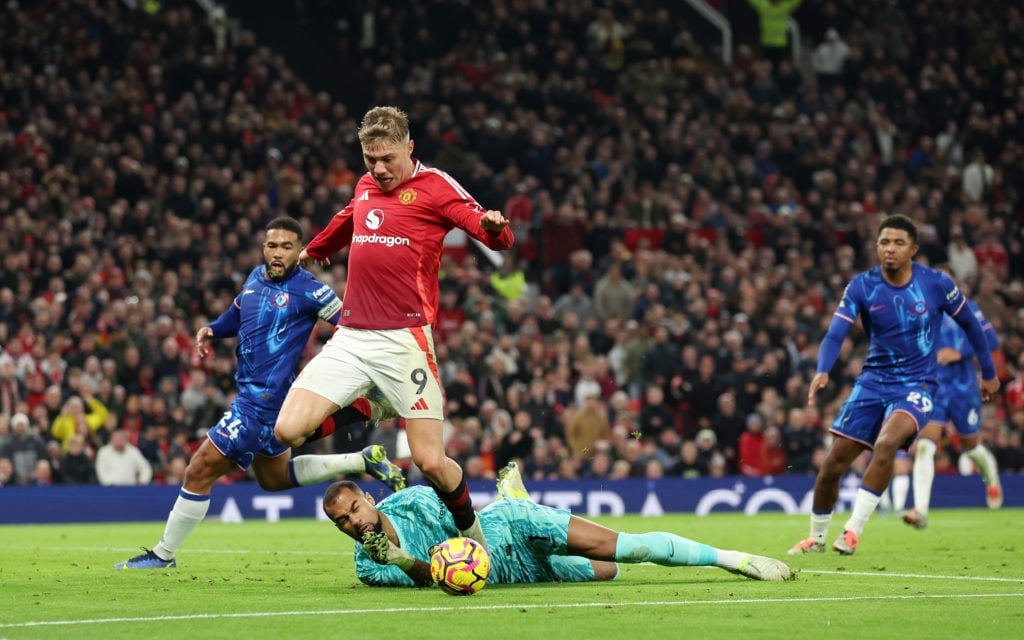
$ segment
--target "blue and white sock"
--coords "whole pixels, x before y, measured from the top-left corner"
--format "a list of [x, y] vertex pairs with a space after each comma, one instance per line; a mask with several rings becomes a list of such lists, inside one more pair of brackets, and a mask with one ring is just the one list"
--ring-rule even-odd
[[205, 517], [209, 508], [210, 500], [210, 494], [194, 494], [181, 488], [177, 499], [169, 515], [163, 536], [160, 541], [153, 549], [154, 553], [162, 559], [168, 561], [174, 558], [175, 554], [185, 539], [198, 525]]

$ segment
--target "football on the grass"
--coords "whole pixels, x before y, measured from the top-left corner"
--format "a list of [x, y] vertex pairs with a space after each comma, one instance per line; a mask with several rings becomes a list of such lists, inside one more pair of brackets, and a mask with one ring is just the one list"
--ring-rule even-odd
[[490, 570], [490, 558], [482, 545], [472, 539], [464, 537], [455, 537], [447, 540], [438, 545], [432, 553], [430, 561], [431, 576], [441, 590], [450, 595], [471, 595], [484, 587]]

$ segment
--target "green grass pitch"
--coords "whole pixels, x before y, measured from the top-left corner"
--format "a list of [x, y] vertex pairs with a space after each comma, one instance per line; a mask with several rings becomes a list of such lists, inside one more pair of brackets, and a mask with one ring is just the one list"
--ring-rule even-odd
[[[354, 577], [350, 542], [326, 523], [309, 520], [202, 524], [179, 553], [177, 570], [116, 571], [113, 564], [156, 542], [163, 523], [0, 527], [0, 639], [45, 638], [186, 638], [372, 638], [376, 639], [527, 638], [863, 638], [1018, 638], [1024, 626], [1024, 562], [1020, 553], [1024, 509], [997, 510], [935, 510], [926, 531], [913, 530], [894, 517], [873, 516], [854, 557], [834, 553], [790, 558], [785, 550], [808, 533], [808, 517], [777, 514], [602, 518], [601, 523], [625, 531], [665, 530], [720, 547], [740, 549], [785, 559], [799, 572], [794, 582], [758, 583], [712, 568], [667, 568], [650, 565], [625, 566], [615, 582], [581, 584], [491, 585], [469, 598], [450, 597], [435, 589], [385, 589], [362, 586]], [[846, 515], [835, 516], [829, 539], [837, 535]]]

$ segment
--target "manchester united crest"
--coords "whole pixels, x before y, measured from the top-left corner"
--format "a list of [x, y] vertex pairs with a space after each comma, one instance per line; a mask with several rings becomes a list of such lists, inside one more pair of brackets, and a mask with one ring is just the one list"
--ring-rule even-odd
[[417, 197], [417, 192], [413, 189], [407, 189], [402, 190], [398, 195], [399, 201], [403, 204], [409, 204], [413, 202]]

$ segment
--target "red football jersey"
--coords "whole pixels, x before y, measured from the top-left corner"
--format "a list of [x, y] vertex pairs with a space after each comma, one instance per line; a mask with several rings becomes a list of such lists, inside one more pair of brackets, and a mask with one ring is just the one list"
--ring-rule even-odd
[[480, 219], [484, 209], [456, 180], [444, 172], [415, 161], [414, 173], [408, 180], [389, 192], [382, 192], [368, 172], [356, 184], [353, 200], [305, 247], [309, 256], [320, 261], [350, 244], [347, 281], [340, 325], [360, 329], [394, 329], [434, 324], [438, 305], [438, 278], [443, 238], [456, 226], [494, 250], [509, 249], [515, 239], [509, 227], [494, 235], [481, 228]]

